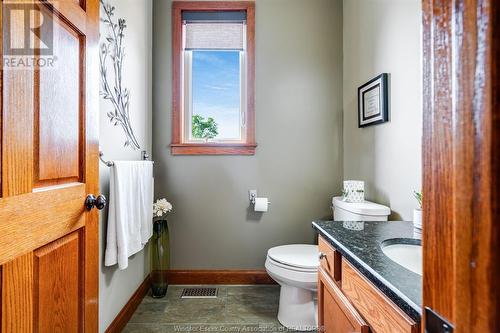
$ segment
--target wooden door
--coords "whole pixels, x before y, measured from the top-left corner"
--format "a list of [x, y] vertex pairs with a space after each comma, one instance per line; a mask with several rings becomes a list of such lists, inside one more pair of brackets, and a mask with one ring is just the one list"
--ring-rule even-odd
[[369, 333], [369, 327], [358, 313], [325, 270], [321, 267], [318, 274], [318, 321], [319, 331], [327, 333]]
[[500, 332], [500, 196], [500, 0], [423, 0], [424, 95], [423, 190], [424, 197], [423, 250], [424, 259], [423, 296], [424, 306], [430, 309], [425, 315], [423, 329], [429, 332], [446, 332], [436, 316], [444, 318], [458, 333], [481, 332]]
[[[0, 248], [0, 322], [1, 332], [98, 332], [98, 214], [96, 210], [87, 211], [84, 205], [87, 194], [98, 192], [98, 64], [99, 0], [21, 1], [5, 1], [1, 3], [3, 68], [2, 75], [1, 113]], [[31, 57], [36, 63], [15, 68], [5, 60], [13, 55], [12, 45], [22, 46], [17, 58], [27, 60]], [[52, 58], [53, 66], [46, 64]]]

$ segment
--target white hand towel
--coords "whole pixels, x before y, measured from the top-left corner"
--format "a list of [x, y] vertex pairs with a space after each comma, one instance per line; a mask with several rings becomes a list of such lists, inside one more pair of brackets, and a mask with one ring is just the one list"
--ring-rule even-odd
[[153, 178], [153, 163], [150, 161], [116, 161], [111, 168], [110, 177], [110, 199], [107, 232], [107, 243], [105, 255], [105, 266], [111, 266], [117, 264], [121, 270], [128, 268], [128, 257], [142, 250], [144, 246], [152, 235]]

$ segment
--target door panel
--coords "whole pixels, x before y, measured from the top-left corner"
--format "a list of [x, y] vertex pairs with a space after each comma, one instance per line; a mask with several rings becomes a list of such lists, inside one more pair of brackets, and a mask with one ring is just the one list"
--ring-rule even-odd
[[[31, 36], [35, 48], [26, 56], [38, 60], [46, 56], [38, 49], [51, 37], [53, 42], [52, 56], [55, 61], [53, 67], [4, 68], [2, 75], [1, 111], [1, 151], [0, 242], [0, 314], [1, 332], [98, 332], [98, 211], [88, 211], [83, 207], [87, 194], [98, 194], [98, 52], [99, 0], [77, 1], [73, 0], [51, 1], [30, 0], [26, 1], [1, 1], [2, 52], [4, 57], [12, 56], [6, 52], [11, 44], [23, 45], [22, 38], [31, 31], [31, 24], [39, 25], [43, 22], [51, 22], [53, 26], [43, 25]], [[13, 4], [20, 10], [19, 15], [10, 15]]]
[[80, 269], [82, 257], [80, 251], [80, 247], [81, 239], [80, 232], [75, 232], [63, 238], [36, 251], [34, 257], [34, 274], [36, 302], [35, 313], [35, 325], [40, 333], [63, 332], [78, 332], [81, 322], [79, 319], [80, 311], [82, 304], [80, 297], [81, 293], [81, 273]]
[[82, 85], [83, 69], [81, 56], [83, 52], [81, 37], [76, 31], [61, 20], [54, 19], [53, 31], [54, 55], [57, 59], [57, 68], [42, 68], [35, 73], [35, 85], [39, 87], [38, 93], [35, 97], [37, 110], [35, 120], [35, 135], [37, 139], [36, 146], [38, 159], [34, 169], [38, 186], [79, 181], [81, 180], [82, 153], [84, 145], [82, 131], [84, 127], [82, 113], [85, 101], [81, 98], [80, 89]]

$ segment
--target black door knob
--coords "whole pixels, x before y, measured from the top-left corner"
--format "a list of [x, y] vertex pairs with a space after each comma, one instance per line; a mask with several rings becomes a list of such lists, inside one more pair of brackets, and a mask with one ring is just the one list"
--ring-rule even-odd
[[91, 210], [95, 207], [99, 210], [101, 210], [105, 208], [107, 203], [106, 197], [102, 195], [100, 195], [96, 198], [95, 196], [91, 194], [92, 195], [88, 195], [85, 201], [85, 205], [86, 209], [90, 211]]
[[105, 196], [103, 195], [99, 195], [96, 200], [95, 205], [95, 206], [98, 210], [102, 210], [106, 207], [107, 203], [107, 200]]

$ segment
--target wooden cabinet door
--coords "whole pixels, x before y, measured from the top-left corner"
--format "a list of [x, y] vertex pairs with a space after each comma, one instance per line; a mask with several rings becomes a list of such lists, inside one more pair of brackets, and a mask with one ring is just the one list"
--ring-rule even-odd
[[337, 286], [323, 268], [319, 268], [318, 293], [318, 326], [326, 333], [369, 333], [369, 327]]
[[[2, 53], [4, 60], [1, 82], [1, 122], [0, 233], [0, 332], [98, 332], [98, 215], [96, 210], [87, 211], [84, 205], [87, 194], [98, 194], [98, 54], [99, 0], [46, 0], [12, 1], [1, 2]], [[16, 55], [18, 59], [33, 60], [35, 64], [16, 67], [6, 66], [6, 58], [13, 56], [13, 45], [28, 47], [22, 51], [29, 54]]]

